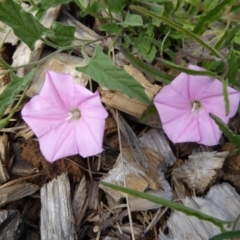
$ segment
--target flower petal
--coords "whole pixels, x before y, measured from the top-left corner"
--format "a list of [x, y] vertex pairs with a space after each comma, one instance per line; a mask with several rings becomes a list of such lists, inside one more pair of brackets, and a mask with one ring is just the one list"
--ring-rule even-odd
[[208, 146], [210, 146], [217, 145], [222, 134], [222, 133], [219, 128], [215, 123], [209, 116], [209, 112], [203, 109], [200, 111], [199, 112], [199, 119], [198, 117], [199, 124], [199, 128], [201, 139], [197, 142]]
[[[189, 81], [188, 86], [191, 100], [200, 100], [208, 97], [217, 96], [221, 96], [222, 94], [223, 89], [223, 85], [221, 81], [217, 79], [212, 78], [207, 76], [199, 76], [189, 75]], [[200, 71], [206, 69], [193, 65], [189, 64], [191, 65], [187, 66], [191, 69]]]
[[191, 103], [187, 97], [183, 95], [179, 95], [179, 92], [176, 91], [172, 86], [173, 85], [169, 85], [164, 87], [163, 87], [157, 95], [155, 96], [154, 101], [155, 104], [161, 103], [169, 106], [173, 106], [177, 108], [177, 107], [183, 109], [187, 109], [187, 110], [191, 109]]
[[94, 118], [88, 118], [82, 117], [80, 120], [80, 125], [79, 123], [76, 127], [76, 140], [79, 154], [84, 157], [92, 156], [97, 154], [103, 151], [102, 144], [104, 134], [105, 124], [105, 120]]
[[44, 157], [50, 162], [52, 162], [61, 158], [78, 154], [78, 150], [75, 136], [76, 134], [76, 129], [77, 121], [72, 121], [68, 120], [51, 129], [52, 130], [46, 133], [46, 134], [39, 138], [40, 146], [41, 151]]
[[42, 136], [48, 132], [56, 126], [62, 123], [67, 117], [68, 116], [66, 111], [65, 111], [61, 108], [57, 108], [53, 107], [50, 103], [45, 101], [45, 99], [42, 99], [41, 96], [35, 96], [26, 104], [25, 105], [21, 112], [22, 116], [24, 120], [30, 127], [36, 135], [37, 137], [41, 137]]
[[[185, 73], [180, 73], [171, 83], [170, 85], [173, 90], [174, 90], [178, 97], [177, 99], [172, 99], [176, 101], [178, 98], [183, 99], [189, 103], [191, 100], [189, 85], [189, 79], [190, 75], [188, 75]], [[161, 89], [160, 93], [162, 91]], [[169, 99], [168, 97], [167, 100]], [[165, 86], [164, 88], [166, 88]], [[167, 97], [167, 94], [166, 95]]]
[[230, 105], [230, 111], [228, 115], [226, 117], [225, 109], [225, 105], [224, 98], [222, 94], [219, 96], [214, 96], [202, 99], [201, 102], [204, 109], [209, 113], [213, 113], [219, 117], [226, 123], [228, 122], [229, 118], [233, 117], [235, 115], [239, 105], [240, 97], [240, 93], [233, 89], [229, 87], [228, 88], [228, 94]]
[[177, 117], [167, 122], [163, 123], [163, 128], [168, 137], [173, 143], [190, 142], [197, 142], [201, 140], [198, 124], [198, 115], [189, 111]]
[[59, 108], [67, 110], [71, 110], [74, 106], [74, 104], [72, 100], [74, 96], [74, 79], [71, 75], [52, 71], [47, 71], [46, 76], [46, 78], [42, 89], [39, 95], [53, 106]]
[[81, 108], [81, 114], [84, 118], [89, 117], [94, 118], [94, 117], [98, 119], [103, 119], [107, 118], [108, 114], [104, 107], [103, 106], [100, 100], [100, 97], [98, 91], [96, 91], [92, 96], [87, 99], [88, 100], [83, 102], [78, 106], [80, 110]]
[[89, 90], [81, 85], [79, 84], [75, 84], [74, 87], [74, 102], [75, 106], [78, 106], [82, 104], [83, 102], [88, 101], [89, 98], [96, 97], [96, 99], [98, 99], [99, 104], [101, 101], [100, 102], [100, 97], [98, 93], [98, 91], [97, 91], [94, 93]]

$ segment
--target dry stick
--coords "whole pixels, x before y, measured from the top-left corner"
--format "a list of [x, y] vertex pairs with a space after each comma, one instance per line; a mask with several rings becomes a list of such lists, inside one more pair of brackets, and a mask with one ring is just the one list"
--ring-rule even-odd
[[[122, 162], [123, 176], [124, 176], [123, 181], [124, 179], [124, 187], [127, 187], [126, 184], [125, 172], [125, 168], [122, 154], [122, 150], [121, 137], [121, 133], [119, 125], [119, 115], [118, 110], [116, 111], [117, 119], [118, 132], [119, 140], [120, 156], [120, 158]], [[133, 226], [131, 214], [129, 203], [128, 194], [126, 194], [127, 209], [129, 217], [130, 226], [132, 238], [132, 240], [135, 240], [135, 238], [133, 230]]]
[[123, 220], [122, 219], [122, 218], [128, 215], [128, 210], [126, 209], [124, 210], [118, 214], [117, 214], [109, 219], [106, 220], [98, 225], [94, 227], [93, 231], [96, 232], [102, 230], [104, 230], [111, 225], [113, 225], [115, 222]]
[[159, 208], [157, 212], [146, 229], [145, 229], [143, 233], [144, 233], [144, 235], [153, 227], [155, 226], [160, 219], [166, 212], [168, 209], [169, 208], [165, 208], [161, 213], [161, 208]]
[[[75, 162], [69, 158], [64, 158], [67, 160], [78, 166], [80, 168], [89, 173], [89, 170], [85, 168], [79, 164]], [[107, 175], [107, 173], [95, 172], [91, 171], [91, 175], [92, 174]]]
[[84, 214], [88, 206], [88, 203], [90, 194], [92, 187], [92, 177], [90, 165], [89, 160], [89, 158], [87, 158], [88, 168], [89, 168], [90, 182], [88, 193], [88, 197], [86, 199], [83, 207], [81, 212], [80, 212], [76, 222], [76, 229], [78, 229], [79, 228], [84, 216]]
[[0, 186], [0, 190], [6, 187], [8, 187], [20, 182], [28, 180], [34, 178], [41, 176], [47, 175], [43, 173], [38, 173], [36, 174], [25, 177], [19, 178], [6, 183]]

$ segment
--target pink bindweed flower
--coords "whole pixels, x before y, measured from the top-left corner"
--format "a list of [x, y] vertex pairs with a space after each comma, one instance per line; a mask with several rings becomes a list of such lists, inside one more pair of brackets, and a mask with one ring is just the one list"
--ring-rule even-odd
[[[240, 93], [232, 88], [230, 87], [227, 88], [229, 96], [230, 106], [230, 113], [226, 117], [225, 108], [225, 104], [223, 94], [223, 84], [218, 80], [210, 77], [189, 75], [185, 73], [181, 73], [172, 81], [170, 85], [164, 87], [154, 98], [154, 103], [160, 116], [163, 126], [163, 128], [168, 137], [173, 143], [190, 142], [198, 142], [198, 143], [210, 146], [218, 144], [220, 138], [222, 133], [219, 128], [211, 118], [208, 113], [212, 113], [221, 118], [226, 124], [230, 118], [234, 116], [238, 108], [240, 97]], [[205, 69], [193, 65], [189, 65], [189, 68], [195, 70], [203, 70]]]
[[102, 144], [105, 126], [105, 120], [108, 115], [104, 107], [102, 106], [98, 92], [93, 93], [79, 84], [75, 83], [73, 78], [71, 75], [48, 71], [46, 75], [46, 79], [42, 89], [39, 95], [34, 97], [26, 104], [22, 110], [22, 117], [35, 133], [39, 140], [41, 152], [48, 161], [52, 162], [58, 159], [72, 155], [79, 154], [84, 157], [91, 156], [102, 152]]

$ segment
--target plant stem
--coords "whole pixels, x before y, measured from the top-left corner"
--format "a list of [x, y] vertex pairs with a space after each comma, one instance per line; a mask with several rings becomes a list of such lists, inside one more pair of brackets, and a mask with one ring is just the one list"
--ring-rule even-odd
[[87, 43], [75, 45], [65, 46], [66, 47], [61, 47], [53, 53], [37, 61], [26, 64], [25, 64], [18, 66], [14, 67], [10, 66], [8, 67], [9, 69], [0, 73], [0, 75], [3, 75], [17, 69], [31, 66], [35, 66], [40, 64], [47, 60], [48, 59], [52, 57], [58, 53], [71, 49], [77, 48], [81, 47], [85, 45], [89, 45], [102, 40], [108, 38], [109, 38], [109, 36], [105, 36], [101, 38], [100, 38], [90, 41]]
[[29, 85], [28, 83], [24, 90], [21, 96], [16, 105], [12, 110], [11, 112], [7, 117], [0, 120], [0, 129], [1, 129], [7, 126], [9, 122], [9, 121], [15, 113], [20, 105], [25, 95], [27, 90], [28, 90]]

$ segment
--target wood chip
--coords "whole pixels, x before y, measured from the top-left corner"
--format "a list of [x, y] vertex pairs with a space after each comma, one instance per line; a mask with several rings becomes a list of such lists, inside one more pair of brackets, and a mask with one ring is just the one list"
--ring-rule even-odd
[[73, 212], [72, 214], [71, 200], [70, 185], [68, 177], [66, 173], [64, 173], [57, 178], [53, 180], [41, 188], [41, 222], [41, 240], [55, 240], [57, 239], [72, 240], [76, 239], [76, 229], [75, 231]]
[[[212, 186], [209, 192], [205, 198], [192, 197], [188, 197], [183, 200], [182, 201], [185, 206], [192, 208], [209, 215], [214, 217], [220, 219], [227, 221], [233, 221], [239, 216], [240, 212], [240, 197], [233, 187], [226, 183]], [[221, 233], [220, 229], [216, 226], [209, 222], [200, 220], [197, 218], [188, 216], [183, 213], [174, 210], [167, 222], [168, 231], [169, 233], [165, 235], [161, 229], [159, 232], [159, 240], [168, 240], [191, 239], [198, 240], [209, 239], [215, 235]], [[240, 230], [240, 223], [238, 222], [236, 230]]]
[[9, 151], [9, 145], [8, 136], [5, 134], [4, 134], [0, 136], [0, 185], [5, 182], [9, 179], [9, 175], [7, 169], [7, 165], [10, 160]]
[[[135, 198], [130, 197], [129, 200], [130, 210], [133, 211], [142, 211], [159, 208], [160, 207], [162, 207], [162, 205], [154, 203], [144, 199], [133, 197]], [[162, 190], [149, 190], [145, 192], [155, 196], [169, 200], [172, 200], [173, 196], [172, 190], [168, 182], [165, 180], [164, 175], [163, 173], [159, 178], [159, 182], [161, 183]]]
[[226, 152], [209, 152], [195, 153], [189, 156], [189, 160], [180, 167], [173, 170], [172, 175], [174, 177], [179, 181], [181, 181], [187, 185], [190, 190], [197, 193], [202, 193], [216, 180], [217, 174], [216, 170], [222, 168], [225, 158], [228, 154], [227, 150]]
[[77, 219], [82, 209], [87, 196], [86, 183], [86, 179], [84, 175], [82, 179], [81, 180], [81, 181], [76, 188], [73, 199], [72, 204], [73, 210], [73, 214], [75, 218], [76, 219]]
[[152, 149], [160, 155], [162, 156], [163, 160], [164, 161], [161, 161], [159, 168], [160, 172], [164, 172], [165, 173], [169, 168], [169, 167], [173, 166], [176, 161], [176, 158], [173, 153], [170, 146], [168, 141], [165, 136], [163, 131], [161, 130], [156, 129], [152, 129], [143, 134], [143, 135], [140, 139], [140, 140], [144, 145], [144, 146], [148, 147]]
[[19, 239], [20, 234], [22, 230], [22, 221], [21, 216], [18, 210], [1, 210], [0, 213], [0, 240], [15, 239]]
[[[120, 153], [113, 168], [108, 174], [108, 175], [103, 177], [101, 180], [107, 182], [123, 186], [124, 184], [124, 180], [123, 182], [124, 176], [125, 178], [127, 187], [140, 191], [144, 192], [147, 188], [152, 189], [159, 189], [159, 187], [161, 183], [155, 181], [155, 179], [152, 179], [152, 176], [147, 174], [146, 173], [135, 161], [132, 153], [130, 149], [131, 148], [122, 148], [122, 157]], [[100, 188], [101, 188], [107, 193], [113, 197], [115, 201], [119, 201], [121, 198], [125, 197], [125, 194], [105, 187], [101, 185], [100, 184]], [[125, 174], [125, 176], [123, 170], [122, 161], [124, 162]]]
[[92, 181], [91, 190], [90, 188], [88, 203], [88, 209], [92, 209], [96, 210], [98, 209], [99, 197], [99, 181]]
[[39, 188], [37, 185], [28, 183], [21, 183], [19, 184], [15, 184], [11, 186], [4, 187], [0, 189], [0, 206], [2, 206], [6, 204], [7, 203], [15, 201], [23, 198], [27, 196], [31, 195], [36, 192]]

